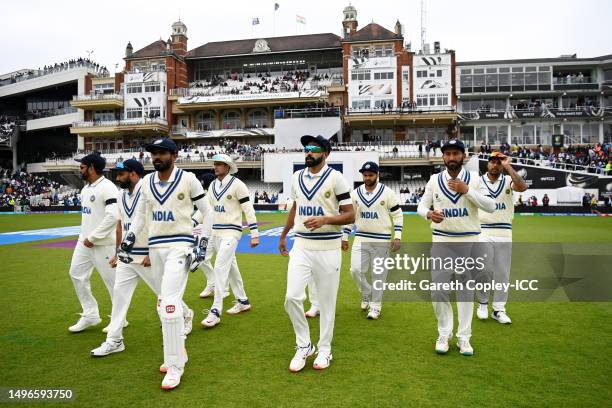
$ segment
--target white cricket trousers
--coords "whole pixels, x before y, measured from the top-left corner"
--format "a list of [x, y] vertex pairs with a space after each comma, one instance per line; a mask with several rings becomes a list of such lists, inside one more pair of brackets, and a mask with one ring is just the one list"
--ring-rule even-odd
[[[383, 291], [382, 289], [387, 277], [388, 270], [385, 268], [377, 268], [382, 270], [374, 272], [373, 263], [376, 258], [385, 259], [389, 256], [389, 252], [390, 246], [388, 242], [359, 242], [352, 245], [350, 270], [352, 278], [357, 285], [361, 295], [362, 299], [366, 298], [371, 300], [371, 306], [380, 307], [382, 303]], [[368, 280], [366, 274], [371, 271], [371, 284]], [[380, 282], [374, 286], [374, 281]]]
[[289, 254], [289, 260], [287, 278], [287, 288], [285, 300], [285, 309], [292, 323], [296, 337], [297, 346], [304, 347], [311, 343], [308, 323], [304, 313], [303, 304], [306, 298], [305, 290], [311, 277], [316, 287], [320, 312], [320, 336], [318, 344], [319, 352], [331, 352], [331, 344], [333, 336], [337, 295], [339, 284], [341, 261], [341, 249], [325, 250], [309, 250], [293, 247]]
[[[446, 283], [450, 283], [454, 274], [454, 280], [463, 284], [464, 289], [456, 293], [458, 321], [457, 334], [457, 338], [467, 340], [471, 338], [471, 327], [473, 315], [473, 301], [474, 295], [473, 290], [465, 289], [466, 281], [472, 278], [472, 271], [465, 271], [462, 273], [456, 273], [455, 270], [432, 269], [432, 282], [437, 284]], [[438, 331], [440, 336], [451, 336], [453, 332], [453, 310], [450, 300], [450, 290], [440, 290], [436, 291], [432, 291], [432, 301], [433, 307], [438, 323]], [[433, 242], [431, 252], [431, 257], [441, 259], [445, 259], [449, 257], [454, 259], [471, 257], [474, 244], [470, 242]]]
[[[483, 277], [489, 281], [492, 279], [497, 283], [509, 283], [511, 267], [512, 249], [512, 237], [500, 237], [481, 234], [480, 237], [481, 243], [479, 244], [487, 255], [487, 261], [486, 265], [487, 273]], [[505, 307], [508, 299], [508, 293], [502, 290], [495, 290], [493, 296], [492, 311], [505, 311]], [[489, 292], [478, 289], [477, 294], [478, 303], [483, 304], [487, 304], [489, 300]]]
[[116, 275], [113, 296], [113, 301], [110, 325], [108, 327], [107, 341], [117, 341], [123, 339], [122, 332], [132, 297], [140, 278], [144, 281], [156, 296], [157, 301], [161, 292], [162, 274], [155, 274], [152, 267], [146, 267], [139, 263], [134, 262], [129, 264], [118, 261], [116, 269]]
[[185, 291], [189, 272], [187, 262], [187, 254], [191, 252], [192, 247], [150, 247], [149, 254], [153, 274], [162, 276], [160, 293], [159, 312], [162, 323], [164, 362], [166, 366], [175, 366], [183, 369], [186, 361], [184, 325], [183, 295]]
[[82, 316], [89, 318], [99, 318], [98, 304], [92, 292], [90, 279], [94, 267], [97, 269], [109, 293], [112, 301], [113, 297], [113, 290], [115, 279], [115, 270], [110, 266], [109, 261], [115, 254], [115, 245], [95, 246], [88, 249], [79, 239], [73, 253], [69, 274], [71, 278], [78, 298], [82, 307]]
[[207, 249], [206, 258], [209, 262], [214, 254], [216, 254], [214, 266], [214, 271], [215, 291], [213, 304], [210, 309], [216, 309], [221, 315], [223, 308], [223, 300], [228, 281], [234, 295], [237, 300], [247, 300], [243, 282], [236, 259], [235, 253], [238, 243], [237, 239], [230, 237], [213, 236], [210, 241]]

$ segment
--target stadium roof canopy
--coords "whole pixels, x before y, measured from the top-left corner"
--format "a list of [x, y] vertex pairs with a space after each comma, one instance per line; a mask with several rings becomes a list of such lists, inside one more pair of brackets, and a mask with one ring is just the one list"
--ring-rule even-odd
[[196, 48], [188, 52], [186, 56], [187, 59], [192, 59], [239, 56], [272, 53], [278, 53], [312, 51], [334, 49], [341, 50], [341, 38], [335, 34], [329, 33], [314, 34], [250, 39], [214, 42], [210, 42]]

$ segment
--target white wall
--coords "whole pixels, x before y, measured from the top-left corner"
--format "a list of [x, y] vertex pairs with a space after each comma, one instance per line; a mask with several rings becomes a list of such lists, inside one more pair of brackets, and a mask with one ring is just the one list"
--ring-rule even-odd
[[[160, 119], [166, 119], [167, 100], [166, 93], [167, 77], [165, 72], [161, 72], [139, 73], [133, 73], [125, 76], [124, 95], [124, 119], [128, 119], [127, 109], [141, 109], [143, 113], [143, 117], [148, 117], [150, 107], [160, 107]], [[160, 92], [144, 92], [144, 84], [153, 82], [160, 82]], [[143, 85], [141, 93], [127, 93], [129, 84], [139, 84]]]
[[[284, 147], [288, 149], [301, 148], [300, 137], [307, 134], [316, 136], [321, 135], [329, 139], [341, 130], [341, 121], [340, 117], [324, 117], [320, 118], [306, 118], [284, 119], [275, 119], [274, 124], [275, 145], [278, 149]], [[341, 142], [341, 133], [339, 139]]]
[[[394, 107], [397, 105], [397, 68], [397, 61], [395, 56], [387, 56], [385, 57], [380, 57], [358, 58], [356, 61], [352, 56], [349, 60], [348, 69], [349, 70], [348, 87], [349, 108], [353, 108], [353, 101], [359, 101], [370, 100], [370, 109], [374, 109], [377, 100], [391, 100]], [[370, 80], [352, 80], [352, 73], [361, 71], [369, 71], [370, 76]], [[393, 79], [374, 79], [376, 73], [386, 73], [393, 72]]]
[[79, 110], [76, 112], [67, 114], [48, 117], [38, 119], [28, 120], [26, 123], [26, 127], [27, 131], [31, 131], [41, 129], [58, 127], [70, 125], [74, 122], [81, 121], [83, 120], [83, 110]]
[[[434, 109], [451, 108], [452, 104], [451, 57], [451, 53], [445, 54], [430, 54], [414, 55], [413, 60], [413, 98], [416, 103], [418, 95], [438, 95], [442, 94], [447, 95], [447, 104], [442, 106], [437, 104], [432, 107], [429, 103], [426, 107], [422, 106], [423, 109]], [[427, 71], [427, 77], [418, 77], [417, 71]], [[437, 75], [439, 70], [442, 71], [440, 76]]]

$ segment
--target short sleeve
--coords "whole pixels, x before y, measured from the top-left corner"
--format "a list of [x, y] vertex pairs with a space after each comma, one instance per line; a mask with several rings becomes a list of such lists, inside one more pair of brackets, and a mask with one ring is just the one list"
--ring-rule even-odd
[[204, 197], [205, 194], [204, 189], [202, 185], [195, 175], [193, 173], [189, 172], [188, 174], [190, 178], [189, 183], [190, 181], [190, 195], [192, 199], [196, 198], [200, 198]]
[[340, 205], [347, 205], [352, 204], [351, 196], [349, 187], [341, 173], [337, 172], [334, 182], [334, 192], [337, 198]]

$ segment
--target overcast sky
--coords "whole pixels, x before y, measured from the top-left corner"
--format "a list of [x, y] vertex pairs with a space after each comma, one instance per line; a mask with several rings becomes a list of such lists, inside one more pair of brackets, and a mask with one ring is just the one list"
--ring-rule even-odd
[[[340, 35], [343, 8], [349, 3], [343, 0], [234, 0], [230, 1], [192, 0], [108, 0], [98, 1], [42, 0], [2, 0], [2, 22], [0, 26], [0, 36], [3, 40], [0, 62], [0, 74], [24, 68], [37, 68], [47, 64], [87, 55], [93, 49], [92, 58], [112, 71], [117, 63], [121, 69], [126, 43], [131, 41], [136, 51], [159, 38], [167, 39], [171, 32], [171, 24], [179, 18], [188, 26], [189, 50], [210, 41], [265, 37], [287, 35], [331, 32]], [[510, 1], [488, 0], [426, 0], [427, 42], [440, 41], [442, 48], [455, 48], [458, 61], [546, 57], [577, 53], [580, 58], [612, 54], [612, 0], [514, 0]], [[391, 30], [397, 18], [404, 26], [406, 42], [412, 42], [414, 51], [420, 46], [420, 0], [353, 0], [352, 4], [357, 8], [360, 28], [373, 21]], [[296, 24], [296, 14], [305, 17], [306, 25]], [[252, 18], [259, 18], [260, 25], [252, 26]], [[281, 7], [273, 13], [275, 1]]]

